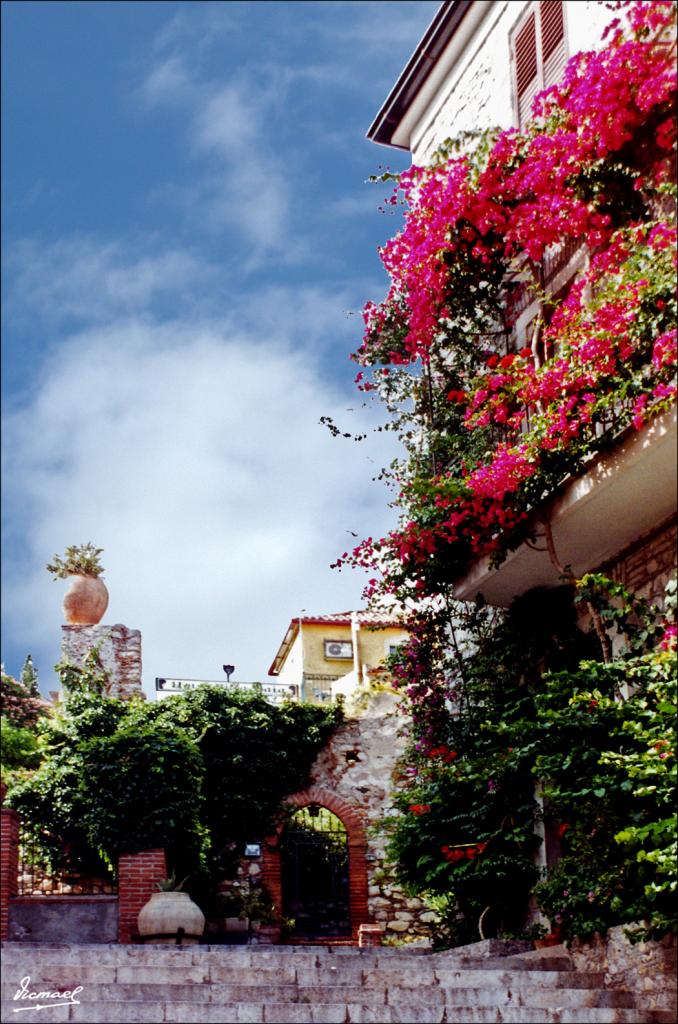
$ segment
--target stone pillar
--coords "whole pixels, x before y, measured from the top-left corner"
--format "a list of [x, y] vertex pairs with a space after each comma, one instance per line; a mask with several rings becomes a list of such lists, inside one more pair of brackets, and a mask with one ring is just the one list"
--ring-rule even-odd
[[118, 901], [119, 910], [118, 939], [119, 943], [131, 943], [133, 935], [137, 934], [137, 918], [141, 909], [154, 893], [158, 891], [155, 883], [167, 878], [165, 850], [160, 848], [132, 854], [121, 854], [118, 863]]
[[[18, 887], [19, 821], [19, 815], [15, 810], [2, 806], [1, 810], [0, 837], [0, 941], [7, 942], [8, 934], [9, 910], [10, 898], [17, 895]], [[4, 799], [6, 787], [2, 784], [2, 799]]]
[[135, 695], [145, 697], [142, 688], [141, 632], [120, 624], [112, 625], [62, 625], [61, 661], [81, 667], [85, 658], [92, 648], [97, 647], [101, 663], [110, 681], [108, 696], [128, 699]]

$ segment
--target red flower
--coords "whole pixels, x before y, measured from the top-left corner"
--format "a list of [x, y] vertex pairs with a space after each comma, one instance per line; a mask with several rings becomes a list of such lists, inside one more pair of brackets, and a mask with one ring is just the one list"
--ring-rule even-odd
[[516, 359], [516, 355], [512, 353], [509, 353], [500, 360], [498, 364], [500, 368], [505, 369], [510, 367]]
[[445, 763], [449, 763], [455, 759], [458, 755], [456, 751], [451, 751], [444, 744], [431, 749], [428, 753], [429, 759], [440, 756]]
[[466, 402], [466, 395], [464, 391], [460, 390], [451, 390], [447, 395], [448, 401], [456, 403], [462, 404]]
[[430, 805], [422, 805], [414, 804], [409, 806], [409, 810], [416, 815], [421, 815], [430, 811]]
[[499, 362], [499, 357], [497, 354], [493, 354], [488, 357], [486, 361], [488, 367], [493, 368], [497, 366]]
[[527, 359], [532, 357], [533, 353], [531, 348], [526, 346], [520, 350], [518, 354], [523, 358]]

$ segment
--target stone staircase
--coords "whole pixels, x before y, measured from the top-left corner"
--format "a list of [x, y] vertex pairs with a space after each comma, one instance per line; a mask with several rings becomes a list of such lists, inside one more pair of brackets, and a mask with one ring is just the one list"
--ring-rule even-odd
[[[9, 943], [2, 950], [2, 1021], [23, 1024], [70, 1021], [88, 1024], [123, 1022], [226, 1022], [267, 1024], [503, 1024], [675, 1024], [675, 1010], [638, 1008], [633, 993], [603, 988], [603, 975], [575, 971], [564, 948], [498, 958], [474, 956], [460, 951], [433, 953], [422, 949], [278, 946], [174, 946], [64, 945]], [[77, 1004], [52, 993], [77, 989]], [[13, 998], [23, 988], [26, 998]], [[44, 994], [29, 999], [28, 992]]]

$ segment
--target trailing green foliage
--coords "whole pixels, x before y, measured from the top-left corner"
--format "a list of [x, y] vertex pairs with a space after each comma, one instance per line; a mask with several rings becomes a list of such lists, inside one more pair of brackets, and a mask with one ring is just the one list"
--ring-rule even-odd
[[11, 721], [3, 716], [0, 720], [1, 736], [1, 760], [4, 778], [7, 770], [12, 771], [16, 769], [28, 769], [37, 767], [40, 759], [40, 753], [37, 736], [33, 730], [14, 725]]
[[[390, 837], [389, 853], [399, 879], [411, 890], [437, 897], [443, 924], [440, 939], [455, 945], [506, 932], [520, 931], [530, 891], [537, 881], [535, 821], [540, 811], [534, 797], [534, 752], [528, 737], [536, 718], [535, 698], [541, 666], [576, 666], [577, 658], [591, 649], [591, 640], [576, 628], [569, 587], [555, 592], [538, 591], [518, 601], [506, 616], [481, 604], [455, 607], [455, 629], [444, 628], [441, 621], [429, 623], [430, 641], [446, 649], [435, 689], [440, 692], [445, 679], [445, 705], [431, 705], [431, 717], [421, 716], [422, 696], [418, 691], [408, 694], [419, 706], [408, 767], [403, 768], [404, 787], [395, 798], [401, 815], [388, 822]], [[405, 649], [397, 657], [408, 657]]]
[[[658, 935], [676, 927], [675, 889], [676, 883], [675, 748], [676, 685], [674, 652], [660, 647], [649, 653], [618, 659], [608, 664], [583, 662], [578, 672], [552, 674], [545, 679], [545, 691], [538, 699], [540, 730], [545, 741], [536, 760], [534, 772], [545, 780], [544, 789], [550, 815], [560, 820], [562, 856], [548, 879], [536, 886], [536, 900], [567, 937], [586, 936], [620, 923], [645, 921], [644, 935]], [[620, 701], [618, 694], [625, 687], [632, 693]]]
[[0, 679], [0, 693], [2, 714], [0, 719], [2, 732], [1, 759], [3, 778], [7, 784], [26, 771], [37, 767], [41, 754], [39, 735], [40, 724], [49, 710], [49, 704], [40, 697], [38, 686], [38, 676], [30, 654], [27, 654], [19, 680], [2, 671]]
[[[402, 769], [403, 786], [394, 800], [400, 813], [389, 821], [389, 855], [399, 879], [411, 891], [433, 897], [444, 922], [438, 939], [455, 945], [491, 935], [521, 933], [530, 896], [567, 938], [585, 937], [619, 923], [644, 920], [644, 936], [676, 928], [675, 712], [676, 697], [674, 632], [646, 602], [635, 600], [621, 584], [591, 574], [577, 584], [576, 600], [594, 604], [606, 628], [627, 640], [610, 662], [603, 662], [597, 636], [577, 629], [571, 587], [555, 592], [535, 592], [515, 602], [506, 615], [479, 605], [472, 609], [455, 608], [455, 629], [433, 620], [417, 639], [418, 648], [439, 645], [435, 694], [444, 693], [444, 702], [429, 701], [430, 715], [421, 714], [426, 702], [420, 688], [405, 691], [417, 707], [413, 743]], [[549, 840], [551, 865], [560, 843], [560, 860], [541, 881], [535, 865], [538, 821], [543, 820]]]
[[208, 686], [158, 703], [113, 699], [102, 694], [106, 682], [93, 654], [79, 673], [62, 665], [62, 674], [77, 685], [67, 693], [64, 707], [45, 730], [45, 759], [36, 772], [10, 790], [9, 799], [40, 844], [53, 855], [66, 842], [72, 862], [87, 866], [102, 858], [113, 867], [120, 853], [164, 846], [174, 873], [191, 876], [191, 891], [204, 898], [218, 880], [233, 871], [245, 841], [264, 838], [284, 797], [305, 785], [313, 759], [340, 719], [340, 710], [293, 703], [274, 708], [262, 696]]

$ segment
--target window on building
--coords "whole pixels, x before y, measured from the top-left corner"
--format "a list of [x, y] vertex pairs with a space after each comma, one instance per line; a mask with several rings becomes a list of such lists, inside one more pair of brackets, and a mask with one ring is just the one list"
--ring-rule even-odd
[[532, 102], [537, 93], [558, 81], [567, 59], [567, 49], [564, 5], [562, 0], [542, 0], [533, 3], [512, 34], [511, 49], [514, 79], [515, 112], [518, 126], [522, 127], [529, 118]]

